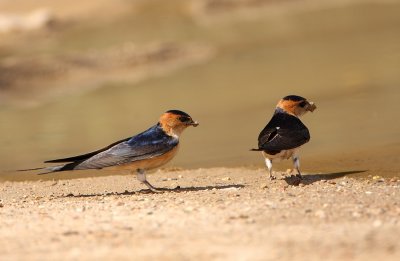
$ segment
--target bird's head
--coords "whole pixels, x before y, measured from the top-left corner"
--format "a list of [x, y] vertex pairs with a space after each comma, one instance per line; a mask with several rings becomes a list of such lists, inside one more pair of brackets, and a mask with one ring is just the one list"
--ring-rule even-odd
[[312, 112], [316, 109], [316, 105], [312, 102], [306, 101], [308, 100], [304, 98], [299, 96], [294, 95], [290, 95], [283, 98], [279, 101], [277, 105], [277, 109], [280, 109], [288, 113], [297, 117], [299, 117], [303, 115], [309, 111]]
[[200, 124], [198, 122], [193, 120], [190, 115], [184, 112], [177, 110], [170, 110], [166, 112], [160, 117], [159, 124], [168, 135], [173, 136], [179, 137], [183, 130], [190, 126], [196, 127]]

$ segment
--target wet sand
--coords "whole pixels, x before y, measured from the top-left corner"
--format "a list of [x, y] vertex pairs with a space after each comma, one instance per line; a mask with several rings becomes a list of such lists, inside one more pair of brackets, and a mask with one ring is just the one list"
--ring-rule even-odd
[[31, 260], [46, 259], [69, 260], [73, 259], [86, 260], [98, 259], [185, 260], [189, 259], [220, 260], [400, 260], [400, 244], [398, 238], [400, 231], [400, 181], [396, 179], [383, 179], [378, 177], [365, 179], [352, 179], [353, 173], [332, 173], [328, 175], [308, 174], [299, 186], [293, 186], [292, 179], [268, 181], [265, 170], [251, 170], [243, 168], [215, 168], [177, 171], [160, 171], [148, 177], [155, 186], [166, 188], [162, 194], [149, 193], [133, 176], [121, 176], [77, 179], [66, 181], [50, 181], [6, 182], [0, 184], [0, 251], [3, 260]]

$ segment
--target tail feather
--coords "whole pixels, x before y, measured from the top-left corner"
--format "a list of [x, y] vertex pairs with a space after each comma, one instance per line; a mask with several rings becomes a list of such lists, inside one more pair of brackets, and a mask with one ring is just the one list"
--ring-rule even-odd
[[22, 172], [30, 171], [41, 170], [45, 168], [43, 167], [38, 167], [38, 168], [24, 169], [17, 170], [15, 171]]
[[252, 148], [254, 149], [250, 149], [250, 151], [262, 151], [264, 150], [260, 148], [256, 149]]
[[29, 171], [44, 170], [36, 175], [43, 175], [61, 171], [73, 170], [77, 163], [73, 162], [75, 163], [70, 163], [62, 165], [53, 166], [49, 167], [43, 167], [27, 169], [18, 170], [16, 171], [22, 172]]
[[66, 165], [57, 165], [59, 166], [47, 167], [41, 169], [45, 172], [38, 173], [37, 175], [42, 175], [49, 174], [55, 172], [62, 171], [65, 166]]

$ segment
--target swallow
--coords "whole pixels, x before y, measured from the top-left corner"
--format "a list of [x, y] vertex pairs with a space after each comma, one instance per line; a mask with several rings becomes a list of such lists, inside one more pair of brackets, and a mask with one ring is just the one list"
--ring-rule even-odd
[[271, 180], [276, 178], [272, 174], [272, 161], [292, 158], [294, 166], [298, 173], [297, 176], [303, 179], [300, 170], [300, 162], [298, 152], [300, 147], [310, 141], [310, 134], [308, 129], [301, 121], [299, 117], [303, 115], [309, 111], [312, 112], [317, 108], [315, 104], [302, 97], [294, 95], [290, 95], [281, 99], [276, 106], [275, 111], [271, 119], [259, 135], [258, 140], [258, 149], [252, 149], [252, 151], [261, 151], [268, 169], [270, 178]]
[[179, 146], [179, 139], [182, 132], [189, 126], [197, 127], [199, 123], [193, 120], [187, 113], [177, 110], [170, 110], [161, 115], [158, 123], [147, 130], [135, 136], [124, 139], [113, 143], [99, 150], [81, 155], [65, 158], [45, 161], [45, 163], [66, 163], [61, 165], [32, 169], [28, 170], [44, 170], [45, 172], [38, 174], [40, 175], [63, 171], [67, 171], [110, 168], [130, 170], [137, 173], [137, 179], [148, 187], [151, 191], [158, 192], [159, 190], [148, 182], [146, 178], [146, 171], [152, 169], [157, 168], [172, 160], [177, 153]]

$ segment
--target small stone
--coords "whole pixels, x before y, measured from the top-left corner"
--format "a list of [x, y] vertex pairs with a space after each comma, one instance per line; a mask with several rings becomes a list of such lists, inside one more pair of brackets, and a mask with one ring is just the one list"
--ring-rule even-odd
[[145, 214], [149, 215], [153, 215], [153, 212], [151, 211], [149, 211]]
[[240, 189], [236, 187], [229, 187], [227, 188], [221, 189], [221, 191], [236, 191]]
[[187, 207], [183, 210], [186, 212], [192, 212], [196, 209], [195, 208], [190, 206], [188, 207]]
[[228, 181], [232, 179], [229, 177], [225, 177], [221, 179], [224, 181]]
[[75, 211], [78, 212], [84, 212], [86, 210], [85, 206], [80, 207], [82, 208], [76, 208]]
[[4, 207], [3, 203], [0, 203], [0, 208], [3, 208]]
[[370, 195], [374, 193], [370, 191], [366, 191], [365, 194]]
[[311, 209], [307, 209], [306, 208], [305, 213], [311, 213], [313, 211]]
[[375, 220], [373, 223], [373, 227], [378, 228], [382, 226], [383, 224], [381, 220]]
[[237, 219], [247, 219], [250, 217], [248, 215], [242, 214], [238, 216]]
[[67, 231], [62, 234], [65, 236], [70, 236], [77, 235], [80, 233], [76, 231]]
[[373, 176], [372, 180], [373, 179], [374, 180], [378, 180], [382, 178], [379, 176]]
[[268, 185], [265, 183], [264, 183], [260, 185], [260, 189], [268, 189]]
[[181, 179], [184, 177], [182, 175], [178, 175], [178, 178]]
[[123, 206], [126, 205], [122, 202], [119, 202], [118, 201], [117, 206]]
[[323, 219], [327, 216], [326, 215], [324, 211], [323, 210], [319, 210], [315, 212], [315, 216], [320, 218]]

